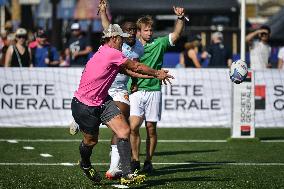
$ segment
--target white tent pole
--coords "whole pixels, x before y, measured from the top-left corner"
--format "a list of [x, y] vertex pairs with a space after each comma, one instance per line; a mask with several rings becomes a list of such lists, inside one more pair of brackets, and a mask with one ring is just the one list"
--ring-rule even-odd
[[245, 41], [246, 25], [246, 0], [241, 0], [241, 57], [240, 55], [241, 60], [246, 61], [245, 52]]
[[5, 7], [3, 4], [0, 8], [0, 13], [1, 17], [0, 24], [1, 22], [0, 28], [0, 32], [3, 33], [5, 29]]

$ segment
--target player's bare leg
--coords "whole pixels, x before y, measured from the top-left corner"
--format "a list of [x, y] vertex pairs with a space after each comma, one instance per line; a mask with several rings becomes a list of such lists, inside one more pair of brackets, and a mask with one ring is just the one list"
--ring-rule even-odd
[[147, 139], [146, 140], [146, 157], [143, 168], [143, 172], [150, 173], [153, 171], [152, 160], [152, 158], [154, 154], [156, 148], [157, 142], [157, 133], [156, 128], [157, 122], [146, 122]]
[[130, 139], [132, 154], [132, 171], [136, 170], [140, 170], [140, 165], [139, 156], [141, 140], [139, 131], [142, 121], [143, 121], [141, 117], [137, 116], [130, 116], [129, 120], [130, 122], [130, 127], [131, 131], [130, 135]]
[[117, 136], [118, 142], [117, 141], [117, 146], [120, 158], [122, 173], [121, 183], [131, 184], [132, 183], [139, 183], [144, 181], [146, 176], [142, 175], [133, 174], [130, 164], [131, 162], [131, 150], [129, 140], [130, 128], [125, 118], [122, 114], [119, 114], [107, 122], [107, 126], [113, 130]]
[[90, 159], [92, 153], [93, 147], [97, 144], [98, 140], [98, 133], [97, 133], [94, 135], [92, 135], [82, 132], [84, 137], [79, 147], [79, 149], [81, 157], [79, 164], [85, 175], [91, 180], [95, 182], [100, 182], [102, 178], [101, 177], [97, 171], [92, 167]]
[[[111, 152], [110, 154], [111, 158], [109, 170], [107, 171], [105, 175], [107, 179], [111, 179], [110, 180], [119, 178], [122, 176], [122, 172], [119, 167], [120, 157], [118, 152], [117, 145], [118, 140], [116, 135], [113, 131], [113, 133], [111, 141]], [[116, 101], [115, 102], [116, 104], [119, 108], [127, 120], [128, 120], [130, 108], [128, 104], [122, 102]]]

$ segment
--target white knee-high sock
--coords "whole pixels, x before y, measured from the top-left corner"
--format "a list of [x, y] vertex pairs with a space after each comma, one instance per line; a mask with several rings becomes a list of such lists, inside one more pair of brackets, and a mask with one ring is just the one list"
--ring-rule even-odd
[[109, 170], [113, 170], [118, 167], [120, 159], [120, 157], [118, 151], [117, 145], [111, 145], [111, 159], [110, 166]]

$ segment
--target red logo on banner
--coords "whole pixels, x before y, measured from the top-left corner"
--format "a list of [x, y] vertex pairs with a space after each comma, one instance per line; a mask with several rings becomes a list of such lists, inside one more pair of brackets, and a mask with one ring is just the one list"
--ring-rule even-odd
[[266, 90], [266, 86], [264, 85], [256, 85], [255, 88], [255, 109], [258, 110], [264, 110], [265, 108], [265, 104]]
[[248, 72], [247, 76], [244, 81], [245, 82], [251, 82], [252, 76], [252, 72]]
[[241, 129], [241, 136], [250, 136], [251, 130], [251, 126], [247, 125], [244, 125], [240, 127]]

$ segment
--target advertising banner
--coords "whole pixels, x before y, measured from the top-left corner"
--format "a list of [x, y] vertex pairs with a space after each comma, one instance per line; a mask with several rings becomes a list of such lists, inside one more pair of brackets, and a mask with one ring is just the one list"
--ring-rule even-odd
[[70, 124], [72, 120], [71, 110], [70, 107], [72, 98], [75, 90], [79, 82], [81, 73], [81, 69], [76, 69], [70, 68], [66, 69], [54, 68], [2, 68], [0, 71], [0, 126], [61, 126]]
[[[83, 68], [0, 68], [0, 127], [20, 126], [42, 127], [55, 126], [66, 126], [72, 122], [72, 118], [70, 106], [73, 95], [78, 86]], [[232, 83], [229, 78], [227, 69], [190, 69], [180, 68], [178, 69], [169, 69], [170, 73], [176, 78], [172, 81], [172, 85], [162, 85], [162, 118], [157, 127], [230, 127], [232, 123]], [[284, 75], [277, 70], [272, 70], [263, 72], [255, 72], [255, 100], [251, 103], [249, 94], [253, 95], [253, 87], [239, 101], [240, 111], [243, 111], [239, 120], [253, 118], [253, 114], [248, 114], [253, 108], [255, 102], [255, 125], [258, 127], [284, 127]], [[245, 136], [252, 135], [251, 125], [245, 123], [241, 125], [239, 134]]]
[[261, 71], [257, 71], [255, 75], [255, 103], [256, 127], [284, 127], [284, 74], [283, 70], [273, 69], [269, 69]]
[[228, 127], [231, 123], [231, 83], [229, 78], [227, 69], [190, 69], [180, 68], [178, 69], [171, 69], [170, 73], [174, 75], [175, 79], [173, 81], [172, 85], [164, 85], [162, 89], [163, 96], [162, 101], [162, 119], [158, 126], [170, 127], [174, 126], [185, 127]]

